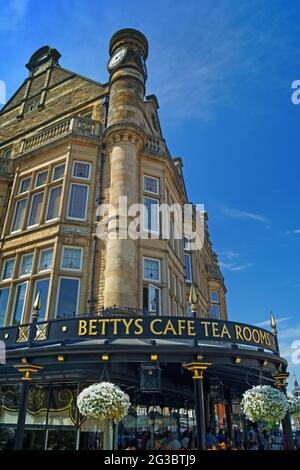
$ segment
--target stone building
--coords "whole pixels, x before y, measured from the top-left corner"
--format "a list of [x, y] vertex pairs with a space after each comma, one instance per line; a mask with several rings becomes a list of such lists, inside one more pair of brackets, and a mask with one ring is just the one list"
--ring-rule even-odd
[[[286, 376], [287, 362], [279, 356], [275, 325], [272, 332], [248, 325], [228, 321], [224, 280], [209, 237], [207, 212], [198, 213], [193, 205], [191, 226], [194, 230], [197, 220], [202, 222], [202, 246], [192, 250], [192, 238], [176, 235], [182, 223], [171, 211], [167, 236], [162, 235], [163, 219], [159, 207], [179, 205], [179, 213], [189, 201], [183, 175], [183, 159], [171, 156], [162, 132], [158, 114], [158, 100], [155, 95], [146, 96], [148, 42], [143, 34], [133, 29], [124, 29], [114, 34], [109, 45], [109, 83], [102, 84], [62, 68], [59, 51], [46, 46], [35, 52], [27, 63], [28, 76], [0, 112], [0, 344], [6, 346], [6, 362], [0, 366], [0, 447], [38, 449], [58, 448], [79, 449], [109, 447], [87, 425], [75, 406], [78, 393], [89, 384], [109, 378], [130, 394], [132, 408], [119, 427], [119, 439], [114, 442], [115, 448], [124, 446], [127, 438], [150, 432], [152, 445], [155, 436], [168, 431], [192, 431], [197, 448], [206, 448], [206, 427], [233, 429], [233, 403], [249, 385], [257, 383], [258, 378], [274, 382], [273, 374], [281, 379]], [[140, 203], [148, 210], [141, 214], [139, 227], [142, 237], [121, 237], [125, 219], [122, 203], [125, 197], [129, 208]], [[105, 239], [98, 235], [101, 228], [106, 235], [116, 231], [118, 236]], [[135, 215], [129, 211], [127, 223], [135, 224]]]
[[[226, 319], [225, 286], [207, 230], [203, 250], [189, 252], [186, 242], [173, 238], [171, 220], [171, 239], [109, 240], [107, 244], [95, 237], [96, 210], [100, 203], [112, 203], [117, 207], [120, 195], [128, 197], [128, 204], [143, 203], [152, 210], [156, 219], [158, 204], [189, 203], [182, 172], [182, 159], [171, 157], [162, 133], [158, 115], [158, 99], [153, 95], [145, 97], [145, 85], [147, 77], [146, 61], [148, 53], [148, 42], [140, 32], [125, 30], [113, 36], [110, 44], [109, 83], [101, 84], [65, 69], [59, 64], [60, 56], [58, 51], [47, 46], [34, 53], [27, 65], [28, 77], [0, 112], [0, 153], [1, 157], [0, 182], [1, 206], [0, 218], [1, 236], [1, 324], [5, 326], [29, 321], [36, 292], [41, 289], [42, 294], [40, 315], [45, 319], [98, 311], [113, 306], [151, 311], [152, 313], [185, 316], [189, 313], [189, 294], [191, 283], [195, 286], [197, 297], [197, 316]], [[159, 234], [159, 218], [151, 228], [144, 220], [144, 230]]]

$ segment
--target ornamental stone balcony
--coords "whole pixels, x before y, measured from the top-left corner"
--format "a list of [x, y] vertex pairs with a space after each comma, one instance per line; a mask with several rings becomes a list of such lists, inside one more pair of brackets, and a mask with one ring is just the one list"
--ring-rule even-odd
[[58, 140], [68, 135], [72, 134], [80, 136], [98, 138], [102, 135], [102, 127], [100, 122], [91, 119], [80, 117], [72, 117], [59, 122], [54, 125], [44, 129], [37, 133], [23, 140], [21, 145], [20, 152], [21, 155], [25, 153], [47, 144]]

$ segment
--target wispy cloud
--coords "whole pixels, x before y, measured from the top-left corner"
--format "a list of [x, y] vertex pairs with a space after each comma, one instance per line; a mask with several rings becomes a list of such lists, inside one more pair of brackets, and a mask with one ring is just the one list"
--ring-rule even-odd
[[300, 228], [295, 229], [286, 231], [286, 234], [293, 234], [300, 235]]
[[[270, 326], [270, 319], [267, 320], [262, 322], [256, 323], [256, 326], [264, 327], [265, 326]], [[276, 323], [279, 324], [283, 322], [287, 321], [291, 319], [291, 317], [282, 317], [280, 318], [276, 318]]]
[[238, 264], [233, 263], [229, 263], [219, 262], [221, 269], [224, 269], [235, 272], [239, 272], [244, 271], [253, 265], [252, 263]]
[[263, 215], [251, 212], [238, 209], [230, 208], [222, 205], [221, 210], [222, 214], [228, 217], [233, 218], [245, 220], [251, 220], [259, 222], [266, 224], [270, 223], [269, 219], [264, 216]]
[[220, 260], [219, 264], [221, 268], [222, 269], [231, 271], [236, 272], [240, 272], [244, 271], [250, 267], [254, 265], [253, 264], [249, 262], [244, 263], [240, 262], [240, 254], [237, 252], [233, 250], [221, 250], [220, 253]]

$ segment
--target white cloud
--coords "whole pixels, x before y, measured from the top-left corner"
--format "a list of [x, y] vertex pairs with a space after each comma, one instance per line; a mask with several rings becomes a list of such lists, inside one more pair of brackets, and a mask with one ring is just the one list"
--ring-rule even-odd
[[220, 262], [219, 264], [222, 269], [226, 269], [231, 271], [238, 272], [244, 271], [253, 265], [252, 263], [238, 264], [232, 263], [228, 263]]
[[[270, 327], [270, 319], [267, 320], [262, 322], [256, 323], [256, 326], [265, 327], [263, 326]], [[278, 324], [287, 321], [291, 319], [291, 317], [282, 317], [280, 318], [276, 318], [276, 323]]]
[[17, 32], [22, 26], [22, 24], [28, 11], [29, 5], [32, 0], [11, 0], [8, 2], [6, 2], [6, 5], [1, 7], [0, 27], [2, 31], [11, 32]]
[[269, 223], [269, 219], [262, 215], [255, 213], [242, 210], [238, 209], [231, 208], [224, 206], [221, 207], [221, 212], [226, 216], [230, 218], [235, 218], [243, 220], [252, 220], [267, 224]]

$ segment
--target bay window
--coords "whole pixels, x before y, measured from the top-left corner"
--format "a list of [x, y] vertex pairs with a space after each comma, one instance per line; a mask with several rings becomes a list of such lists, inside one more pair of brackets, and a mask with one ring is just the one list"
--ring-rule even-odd
[[144, 191], [158, 195], [159, 195], [159, 179], [154, 177], [146, 176], [145, 174], [144, 179]]
[[89, 186], [75, 183], [71, 183], [70, 188], [69, 200], [67, 216], [69, 219], [82, 220], [86, 220], [88, 194]]
[[31, 178], [32, 177], [27, 177], [22, 179], [21, 178], [19, 189], [19, 194], [21, 194], [28, 191], [30, 186]]
[[35, 187], [39, 187], [45, 185], [46, 183], [48, 172], [49, 171], [45, 170], [44, 171], [37, 173], [36, 177], [35, 186]]
[[57, 165], [53, 168], [52, 175], [52, 181], [55, 181], [60, 179], [64, 177], [65, 169], [65, 163]]

